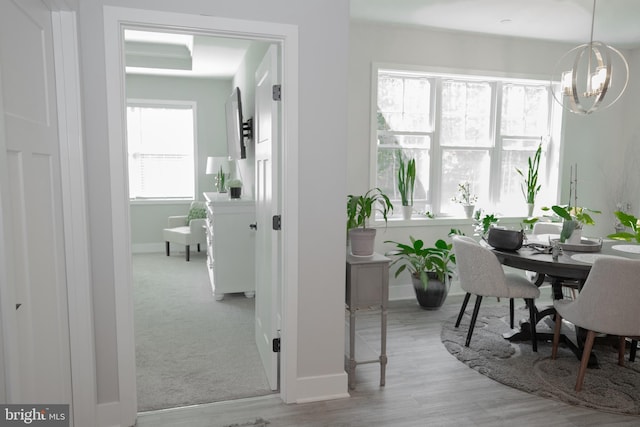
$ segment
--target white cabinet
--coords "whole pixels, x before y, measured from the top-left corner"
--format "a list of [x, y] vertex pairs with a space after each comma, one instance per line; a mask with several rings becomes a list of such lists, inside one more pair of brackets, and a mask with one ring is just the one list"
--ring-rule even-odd
[[235, 293], [244, 292], [249, 299], [255, 295], [255, 231], [250, 226], [255, 223], [255, 202], [251, 200], [229, 199], [227, 194], [211, 193], [203, 193], [207, 203], [207, 219], [206, 224], [207, 246], [207, 266], [213, 292], [216, 300], [222, 300], [225, 293]]

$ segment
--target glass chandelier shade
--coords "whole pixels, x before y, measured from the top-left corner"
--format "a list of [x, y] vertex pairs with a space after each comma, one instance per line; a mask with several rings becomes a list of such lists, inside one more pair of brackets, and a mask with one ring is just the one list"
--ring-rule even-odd
[[613, 47], [598, 41], [593, 41], [593, 31], [595, 12], [595, 0], [594, 1], [590, 42], [576, 47], [564, 54], [553, 69], [552, 82], [560, 82], [560, 89], [552, 91], [555, 100], [566, 109], [574, 113], [585, 115], [611, 106], [621, 97], [627, 86], [629, 77], [629, 69], [628, 64], [622, 53]]

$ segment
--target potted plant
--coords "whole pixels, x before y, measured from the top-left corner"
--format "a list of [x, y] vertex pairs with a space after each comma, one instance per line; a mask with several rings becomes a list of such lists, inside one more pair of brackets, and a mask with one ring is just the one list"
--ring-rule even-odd
[[238, 179], [232, 179], [228, 181], [228, 185], [230, 193], [230, 197], [233, 199], [237, 199], [241, 197], [242, 182]]
[[[553, 205], [550, 209], [564, 221], [560, 235], [560, 243], [568, 242], [574, 244], [580, 244], [582, 236], [582, 230], [584, 225], [594, 225], [595, 223], [590, 214], [601, 212], [584, 207], [578, 207], [569, 205], [563, 206], [557, 205]], [[548, 211], [549, 207], [543, 207], [542, 210]]]
[[493, 214], [486, 214], [481, 217], [483, 211], [479, 210], [476, 213], [476, 218], [474, 218], [474, 235], [486, 238], [490, 228], [494, 225], [497, 225], [500, 219]]
[[228, 174], [224, 171], [222, 166], [220, 166], [220, 168], [216, 175], [216, 186], [218, 190], [219, 193], [225, 193], [227, 188], [226, 179]]
[[477, 200], [477, 196], [471, 193], [470, 186], [470, 182], [466, 181], [458, 184], [458, 196], [454, 196], [451, 200], [462, 205], [464, 209], [466, 217], [470, 219], [473, 215], [475, 204]]
[[413, 211], [413, 199], [416, 174], [416, 170], [415, 159], [409, 159], [405, 165], [404, 157], [400, 153], [399, 155], [398, 184], [398, 188], [401, 198], [403, 219], [410, 219]]
[[634, 240], [638, 243], [640, 243], [640, 219], [639, 219], [632, 215], [621, 211], [616, 211], [614, 213], [622, 226], [630, 228], [632, 232], [624, 231], [617, 231], [616, 233], [608, 235], [607, 237], [616, 240], [632, 241]]
[[535, 202], [535, 198], [541, 187], [538, 183], [538, 173], [541, 155], [542, 146], [540, 143], [533, 158], [529, 157], [528, 160], [528, 170], [526, 175], [518, 168], [516, 168], [517, 173], [525, 180], [521, 185], [521, 189], [528, 206], [528, 217], [532, 217]]
[[385, 243], [395, 243], [396, 249], [389, 251], [387, 255], [393, 257], [392, 266], [398, 266], [394, 277], [398, 277], [405, 269], [410, 273], [419, 306], [425, 309], [436, 309], [441, 307], [448, 293], [451, 278], [453, 274], [453, 265], [455, 265], [455, 255], [450, 244], [441, 239], [437, 240], [433, 247], [425, 247], [424, 241], [410, 237], [410, 245], [393, 241], [386, 241]]
[[387, 195], [378, 188], [368, 190], [364, 195], [348, 195], [347, 206], [347, 228], [351, 245], [351, 251], [354, 256], [369, 256], [373, 254], [373, 250], [376, 232], [376, 229], [367, 227], [370, 217], [377, 212], [381, 213], [386, 225], [388, 214], [393, 211], [393, 206]]

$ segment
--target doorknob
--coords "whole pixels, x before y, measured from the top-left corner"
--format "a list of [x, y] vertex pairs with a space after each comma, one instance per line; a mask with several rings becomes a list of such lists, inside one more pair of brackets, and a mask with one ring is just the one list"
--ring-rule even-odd
[[253, 223], [249, 225], [249, 228], [253, 230], [257, 230], [257, 223]]

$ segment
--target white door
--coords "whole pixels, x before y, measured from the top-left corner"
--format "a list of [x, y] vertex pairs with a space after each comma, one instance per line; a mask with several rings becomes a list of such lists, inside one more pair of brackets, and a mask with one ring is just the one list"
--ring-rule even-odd
[[255, 124], [256, 206], [257, 232], [256, 239], [256, 299], [255, 303], [256, 343], [272, 390], [278, 389], [278, 358], [272, 347], [273, 339], [279, 338], [280, 320], [280, 273], [278, 265], [280, 232], [272, 228], [272, 217], [278, 214], [279, 208], [278, 194], [279, 190], [277, 156], [279, 122], [278, 118], [279, 102], [273, 100], [273, 87], [278, 81], [278, 47], [271, 45], [256, 72], [255, 107], [256, 105]]
[[7, 384], [7, 401], [15, 403], [71, 403], [69, 332], [63, 230], [61, 184], [51, 20], [51, 14], [40, 0], [2, 1], [0, 6], [0, 294], [5, 376]]

